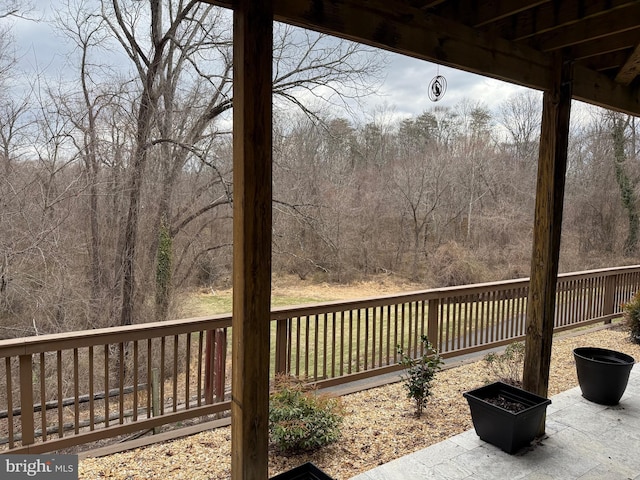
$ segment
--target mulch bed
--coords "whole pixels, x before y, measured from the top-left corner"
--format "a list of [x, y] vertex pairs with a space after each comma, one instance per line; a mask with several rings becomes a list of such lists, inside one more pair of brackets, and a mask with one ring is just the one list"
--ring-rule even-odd
[[[313, 453], [285, 456], [274, 450], [270, 451], [270, 476], [310, 461], [336, 479], [345, 479], [473, 428], [467, 403], [461, 393], [494, 381], [484, 363], [480, 361], [439, 372], [434, 381], [433, 393], [421, 418], [415, 418], [413, 402], [407, 398], [403, 383], [397, 383], [345, 396], [342, 401], [345, 414], [341, 441]], [[230, 478], [231, 440], [230, 427], [209, 431], [186, 438], [99, 458], [91, 458], [80, 461], [80, 479], [173, 479], [206, 480]], [[640, 360], [640, 346], [630, 342], [626, 332], [613, 328], [555, 339], [550, 374], [549, 397], [578, 385], [572, 351], [579, 346], [595, 346], [622, 351]]]

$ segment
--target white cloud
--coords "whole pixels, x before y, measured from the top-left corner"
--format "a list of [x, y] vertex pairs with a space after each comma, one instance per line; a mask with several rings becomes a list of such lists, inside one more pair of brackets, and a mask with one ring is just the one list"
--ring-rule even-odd
[[428, 89], [430, 81], [438, 74], [444, 76], [447, 81], [447, 90], [445, 94], [437, 104], [446, 107], [453, 107], [465, 98], [473, 101], [477, 100], [483, 102], [492, 110], [509, 97], [526, 89], [522, 87], [486, 77], [412, 58], [396, 54], [390, 54], [390, 63], [387, 69], [387, 77], [380, 89], [380, 94], [367, 103], [379, 107], [385, 104], [395, 107], [397, 116], [404, 117], [417, 115], [435, 105], [428, 97]]

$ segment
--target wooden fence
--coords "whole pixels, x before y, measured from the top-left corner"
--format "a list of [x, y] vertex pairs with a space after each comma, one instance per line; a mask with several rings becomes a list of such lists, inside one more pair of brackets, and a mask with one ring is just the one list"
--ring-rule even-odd
[[[230, 356], [228, 346], [232, 332], [230, 314], [208, 317], [24, 338], [0, 341], [0, 428], [0, 452], [5, 453], [40, 453], [59, 450], [108, 438], [129, 435], [168, 425], [206, 418], [229, 412]], [[425, 334], [444, 358], [480, 351], [524, 338], [528, 279], [428, 290], [364, 299], [273, 309], [271, 316], [272, 374], [288, 373], [324, 387], [400, 370], [397, 346], [413, 354], [421, 353], [421, 337]], [[640, 289], [640, 265], [560, 275], [558, 281], [555, 324], [558, 331], [610, 320], [620, 315], [620, 305]]]

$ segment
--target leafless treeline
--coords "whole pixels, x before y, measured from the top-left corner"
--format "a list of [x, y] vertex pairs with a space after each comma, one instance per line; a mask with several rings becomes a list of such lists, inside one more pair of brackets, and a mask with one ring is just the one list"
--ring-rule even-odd
[[[14, 58], [5, 44], [0, 55], [0, 128], [0, 338], [164, 319], [172, 315], [172, 300], [181, 289], [227, 282], [231, 267], [231, 144], [229, 122], [232, 103], [230, 23], [226, 13], [195, 1], [90, 1], [69, 2], [57, 12], [56, 26], [74, 46], [62, 82], [36, 78], [25, 91], [26, 80], [13, 75]], [[368, 122], [351, 121], [326, 109], [327, 103], [349, 103], [375, 88], [383, 58], [363, 47], [280, 26], [274, 42], [275, 162], [274, 271], [339, 281], [386, 271], [434, 286], [527, 275], [530, 249], [540, 111], [538, 94], [515, 95], [493, 113], [481, 102], [464, 101], [451, 108], [429, 107], [420, 117], [397, 120], [389, 110], [371, 113]], [[563, 258], [568, 270], [618, 262], [635, 253], [638, 227], [636, 125], [631, 118], [594, 111], [575, 123], [568, 175]], [[315, 100], [324, 99], [324, 110]]]

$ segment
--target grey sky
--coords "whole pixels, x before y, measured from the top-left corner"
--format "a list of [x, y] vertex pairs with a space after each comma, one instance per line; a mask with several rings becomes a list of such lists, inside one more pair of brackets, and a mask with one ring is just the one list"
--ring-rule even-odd
[[[367, 111], [384, 108], [393, 108], [393, 117], [404, 118], [419, 114], [435, 105], [428, 97], [428, 84], [438, 73], [447, 79], [448, 87], [447, 92], [437, 105], [450, 108], [465, 98], [473, 102], [481, 102], [493, 109], [510, 96], [525, 89], [514, 85], [423, 61], [396, 54], [389, 54], [389, 63], [384, 71], [385, 80], [376, 96], [372, 96], [366, 101]], [[64, 37], [56, 34], [51, 24], [44, 22], [15, 21], [12, 29], [19, 55], [21, 68], [30, 76], [35, 72], [44, 72], [45, 76], [54, 80], [65, 75], [64, 58], [70, 50]], [[50, 17], [52, 12], [62, 4], [59, 0], [48, 2], [38, 0], [36, 4], [38, 10], [37, 15], [43, 18]]]

